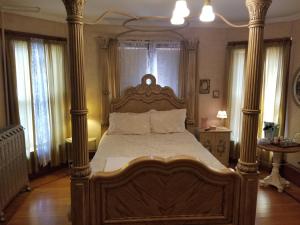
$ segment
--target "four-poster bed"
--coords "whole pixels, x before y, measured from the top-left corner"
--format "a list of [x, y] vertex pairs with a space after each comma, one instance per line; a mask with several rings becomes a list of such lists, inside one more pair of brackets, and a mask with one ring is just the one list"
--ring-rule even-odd
[[[238, 182], [235, 173], [221, 174], [212, 170], [201, 164], [189, 159], [162, 160], [160, 159], [154, 160], [140, 159], [131, 163], [126, 169], [107, 176], [96, 177], [90, 176], [91, 171], [88, 158], [87, 143], [87, 115], [83, 60], [83, 11], [85, 0], [63, 0], [67, 10], [68, 17], [70, 54], [71, 76], [72, 83], [71, 87], [72, 95], [72, 124], [74, 160], [74, 166], [71, 179], [72, 223], [78, 225], [87, 225], [92, 217], [92, 224], [188, 224], [228, 224], [251, 225], [255, 225], [255, 217], [258, 179], [256, 157], [257, 126], [258, 122], [260, 94], [258, 90], [261, 84], [262, 62], [262, 53], [264, 22], [267, 11], [271, 3], [271, 0], [246, 0], [246, 4], [249, 11], [250, 18], [249, 25], [249, 42], [246, 72], [246, 87], [243, 114], [243, 129], [241, 145], [241, 156], [238, 163], [237, 172], [241, 178], [241, 192], [240, 199], [227, 196], [229, 190], [237, 190]], [[219, 214], [219, 219], [215, 210], [213, 220], [200, 212], [193, 221], [187, 218], [179, 219], [185, 212], [179, 212], [174, 215], [168, 213], [166, 218], [159, 217], [159, 220], [149, 220], [145, 219], [149, 217], [151, 210], [141, 215], [145, 218], [139, 221], [135, 219], [131, 219], [127, 216], [128, 220], [120, 222], [113, 219], [121, 219], [111, 215], [109, 216], [103, 212], [104, 206], [99, 204], [106, 202], [101, 198], [109, 195], [105, 191], [110, 184], [114, 184], [123, 183], [134, 175], [139, 176], [139, 172], [146, 168], [146, 172], [150, 173], [154, 167], [165, 171], [169, 175], [176, 170], [175, 167], [179, 167], [181, 171], [185, 171], [185, 175], [193, 174], [198, 180], [208, 178], [202, 174], [206, 173], [212, 177], [206, 181], [209, 183], [220, 182], [225, 182], [223, 193], [232, 200], [231, 203], [234, 207], [228, 211], [229, 204], [223, 205], [226, 213]], [[212, 209], [222, 202], [219, 198], [219, 201], [213, 201]], [[103, 215], [107, 215], [106, 220], [103, 220]], [[192, 211], [186, 213], [191, 217]], [[234, 203], [237, 199], [239, 203]], [[133, 217], [136, 216], [133, 212]], [[172, 217], [170, 222], [169, 217]]]
[[[91, 163], [92, 172], [89, 180], [90, 192], [90, 224], [109, 224], [114, 223], [119, 225], [132, 224], [216, 224], [238, 224], [238, 218], [240, 183], [240, 178], [238, 174], [222, 165], [205, 149], [194, 139], [190, 139], [187, 133], [135, 135], [104, 135], [99, 147], [100, 147]], [[177, 98], [171, 88], [158, 86], [154, 76], [145, 74], [140, 85], [127, 89], [123, 97], [112, 102], [111, 107], [112, 112], [131, 113], [147, 113], [150, 109], [159, 111], [186, 108], [185, 102]], [[195, 148], [184, 143], [194, 142]], [[164, 145], [168, 139], [171, 143]], [[181, 153], [186, 156], [177, 155]], [[142, 144], [148, 141], [145, 146]], [[109, 164], [118, 164], [113, 166]]]

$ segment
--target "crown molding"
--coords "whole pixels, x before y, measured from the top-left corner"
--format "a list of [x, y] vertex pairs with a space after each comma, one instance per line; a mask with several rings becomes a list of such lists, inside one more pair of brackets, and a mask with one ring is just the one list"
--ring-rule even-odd
[[[38, 13], [32, 15], [27, 13], [6, 13], [8, 14], [12, 14], [24, 16], [48, 21], [62, 23], [66, 23], [65, 18], [66, 20], [66, 16], [61, 16], [52, 14]], [[220, 20], [216, 20], [215, 22], [206, 24], [204, 23], [198, 22], [198, 20], [192, 20], [189, 27], [214, 28], [226, 28], [230, 27]], [[266, 24], [270, 24], [286, 22], [293, 22], [299, 20], [300, 20], [300, 13], [299, 13], [289, 16], [280, 17], [268, 18], [266, 20]], [[112, 25], [116, 26], [121, 25], [124, 21], [124, 19], [117, 19], [105, 18], [101, 24], [98, 25]], [[166, 23], [152, 22], [153, 23], [149, 23], [149, 26], [171, 27], [172, 26]], [[244, 24], [248, 22], [246, 21], [234, 21], [234, 23], [239, 24]]]
[[300, 13], [295, 14], [290, 16], [279, 17], [269, 18], [266, 19], [266, 23], [269, 24], [273, 23], [288, 22], [293, 22], [299, 20], [300, 20]]

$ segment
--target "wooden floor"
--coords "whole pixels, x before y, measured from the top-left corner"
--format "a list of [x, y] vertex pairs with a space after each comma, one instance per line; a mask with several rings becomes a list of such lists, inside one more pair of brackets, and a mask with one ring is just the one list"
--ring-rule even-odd
[[264, 188], [259, 188], [257, 205], [256, 220], [256, 225], [300, 225], [300, 203], [286, 193], [278, 193], [276, 189], [272, 187], [266, 187]]
[[5, 225], [71, 225], [68, 220], [68, 216], [70, 203], [70, 182], [68, 170], [62, 170], [42, 178], [39, 178], [31, 182], [32, 191], [27, 193], [27, 192], [20, 194], [7, 209], [5, 213], [7, 218]]
[[[2, 224], [9, 225], [69, 225], [68, 217], [70, 201], [69, 178], [67, 170], [62, 170], [45, 177], [34, 180], [31, 184], [33, 190], [29, 193], [21, 193], [6, 210], [8, 220]], [[267, 187], [269, 188], [259, 188], [257, 211], [256, 225], [300, 225], [300, 203], [285, 193], [279, 193], [273, 188]]]

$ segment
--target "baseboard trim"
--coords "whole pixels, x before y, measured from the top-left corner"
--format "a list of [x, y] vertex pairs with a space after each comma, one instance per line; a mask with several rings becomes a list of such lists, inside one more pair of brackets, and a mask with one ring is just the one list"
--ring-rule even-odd
[[286, 164], [282, 166], [281, 171], [281, 175], [285, 178], [299, 187], [300, 187], [300, 169], [290, 164]]

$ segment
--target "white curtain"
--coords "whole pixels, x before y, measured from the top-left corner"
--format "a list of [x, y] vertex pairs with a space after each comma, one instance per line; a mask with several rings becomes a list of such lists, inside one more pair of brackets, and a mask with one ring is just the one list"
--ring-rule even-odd
[[45, 47], [47, 78], [49, 96], [48, 101], [50, 109], [49, 114], [50, 123], [51, 143], [51, 164], [56, 166], [60, 164], [61, 160], [65, 160], [65, 152], [63, 151], [64, 141], [67, 136], [69, 123], [68, 119], [69, 107], [66, 90], [68, 89], [66, 80], [68, 80], [66, 68], [65, 46], [60, 43], [46, 43]]
[[49, 43], [39, 39], [31, 39], [29, 40], [12, 40], [14, 49], [17, 84], [17, 88], [19, 111], [21, 125], [25, 128], [25, 137], [27, 157], [30, 158], [30, 152], [34, 152], [40, 166], [46, 166], [50, 161], [52, 166], [60, 164], [60, 148], [64, 143], [64, 139], [66, 136], [66, 92], [65, 80], [66, 80], [65, 44], [61, 43]]
[[[284, 111], [282, 108], [284, 104], [285, 99], [283, 96], [283, 91], [285, 87], [284, 76], [285, 71], [284, 60], [284, 45], [280, 45], [276, 44], [276, 45], [267, 46], [265, 50], [265, 57], [263, 79], [262, 89], [261, 104], [260, 106], [261, 110], [261, 114], [259, 118], [258, 137], [263, 139], [264, 135], [263, 127], [264, 129], [264, 122], [273, 122], [279, 125], [282, 132], [279, 132], [279, 135], [283, 135], [284, 127]], [[257, 153], [259, 162], [262, 166], [271, 167], [272, 159], [273, 154], [264, 150], [258, 149]]]
[[[278, 124], [279, 122], [281, 99], [283, 88], [283, 63], [284, 61], [283, 56], [284, 50], [282, 46], [271, 46], [267, 47], [265, 55], [266, 55], [264, 70], [264, 77], [262, 89], [263, 99], [262, 98], [261, 108], [263, 109], [262, 114], [262, 122], [273, 122]], [[259, 133], [263, 134], [263, 130], [261, 129]], [[263, 125], [259, 128], [263, 129]]]
[[170, 42], [168, 43], [159, 43], [156, 45], [157, 63], [157, 73], [156, 71], [157, 78], [157, 82], [162, 86], [168, 86], [172, 88], [177, 96], [179, 95], [179, 76], [180, 54], [180, 43], [174, 42]]
[[30, 48], [31, 56], [31, 81], [33, 101], [34, 120], [36, 150], [39, 162], [41, 166], [46, 166], [50, 159], [51, 140], [50, 119], [50, 114], [48, 102], [49, 97], [48, 94], [49, 93], [47, 79], [46, 63], [45, 50], [43, 41], [38, 39], [31, 40], [31, 50]]
[[17, 90], [19, 110], [20, 121], [21, 125], [25, 128], [24, 131], [25, 136], [26, 152], [27, 158], [31, 157], [30, 156], [30, 152], [33, 152], [35, 148], [35, 145], [33, 129], [33, 111], [32, 104], [31, 87], [31, 83], [29, 58], [28, 45], [27, 41], [12, 41], [12, 46], [14, 47], [14, 51], [16, 68]]
[[148, 50], [147, 53], [147, 73], [154, 75], [157, 79], [157, 74], [158, 64], [157, 59], [158, 61], [157, 54], [156, 43], [154, 42], [146, 42]]
[[147, 41], [121, 41], [119, 48], [120, 88], [121, 93], [122, 95], [125, 89], [131, 86], [135, 86], [140, 83], [142, 76], [149, 73], [155, 76], [159, 85], [164, 86], [170, 86], [174, 90], [176, 95], [178, 95], [179, 64], [180, 58], [180, 42], [169, 42]]
[[120, 45], [118, 49], [119, 53], [119, 60], [120, 91], [122, 96], [124, 90], [131, 86], [135, 86], [139, 84], [143, 75], [150, 73], [149, 69], [148, 47], [147, 43], [143, 41], [128, 41], [124, 42], [120, 42]]
[[233, 48], [230, 53], [231, 62], [229, 78], [230, 83], [229, 94], [229, 112], [230, 122], [229, 126], [232, 131], [231, 134], [231, 139], [236, 143], [240, 143], [240, 138], [242, 127], [242, 113], [241, 109], [243, 108], [244, 98], [245, 78], [244, 73], [245, 75], [245, 68], [246, 48]]

